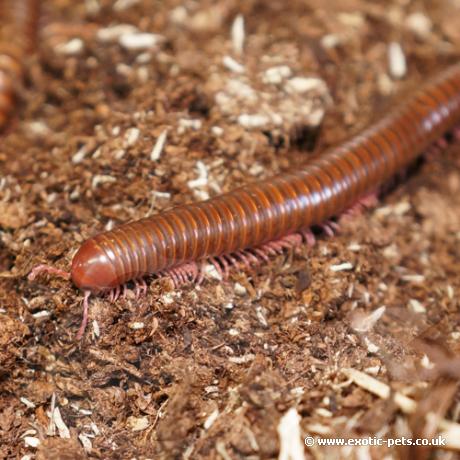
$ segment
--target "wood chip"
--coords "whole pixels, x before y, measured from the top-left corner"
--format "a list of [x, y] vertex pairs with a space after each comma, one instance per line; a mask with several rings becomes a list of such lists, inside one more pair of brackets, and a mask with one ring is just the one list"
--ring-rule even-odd
[[245, 37], [244, 19], [242, 15], [238, 15], [233, 22], [231, 31], [232, 43], [233, 49], [236, 54], [242, 54], [243, 52]]
[[388, 48], [388, 53], [389, 71], [391, 75], [395, 78], [400, 78], [404, 77], [407, 71], [407, 67], [406, 60], [404, 53], [400, 44], [396, 42], [391, 42]]
[[393, 395], [393, 399], [396, 405], [405, 413], [410, 414], [415, 412], [417, 405], [415, 401], [398, 392], [392, 393], [391, 388], [386, 384], [363, 372], [350, 368], [343, 369], [343, 373], [357, 385], [375, 395], [383, 399], [389, 399], [391, 395]]
[[302, 440], [302, 436], [300, 424], [301, 418], [296, 409], [295, 408], [291, 408], [282, 416], [278, 425], [277, 429], [280, 440], [280, 451], [278, 459], [281, 460], [305, 460], [304, 451], [304, 445]]

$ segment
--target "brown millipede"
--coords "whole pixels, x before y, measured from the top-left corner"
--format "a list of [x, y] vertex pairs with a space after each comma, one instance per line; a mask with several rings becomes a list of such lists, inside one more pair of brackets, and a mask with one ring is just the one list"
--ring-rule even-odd
[[33, 50], [37, 33], [37, 27], [39, 18], [40, 0], [3, 0], [0, 4], [0, 130], [4, 128], [10, 116], [15, 104], [15, 92], [16, 82], [21, 80], [23, 76], [23, 62], [26, 55]]
[[81, 337], [87, 320], [88, 298], [90, 294], [117, 289], [130, 280], [138, 281], [148, 274], [167, 272], [180, 281], [197, 275], [195, 261], [216, 257], [225, 270], [229, 264], [241, 261], [250, 263], [254, 258], [265, 257], [267, 253], [288, 245], [301, 234], [308, 240], [312, 237], [308, 230], [311, 226], [324, 224], [328, 219], [341, 213], [363, 197], [374, 191], [400, 171], [405, 169], [418, 156], [460, 121], [460, 64], [449, 68], [378, 122], [339, 146], [310, 161], [304, 168], [250, 184], [226, 194], [198, 203], [179, 206], [148, 218], [125, 224], [86, 240], [73, 258], [70, 274], [45, 266], [39, 266], [30, 273], [32, 280], [39, 271], [48, 271], [70, 277], [74, 284], [85, 291], [84, 319], [79, 333]]

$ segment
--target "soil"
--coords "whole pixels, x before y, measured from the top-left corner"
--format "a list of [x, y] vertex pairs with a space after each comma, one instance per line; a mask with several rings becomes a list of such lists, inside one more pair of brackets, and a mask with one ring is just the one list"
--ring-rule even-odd
[[45, 6], [37, 50], [26, 62], [27, 72], [15, 117], [0, 142], [0, 459], [111, 459], [220, 459], [384, 458], [455, 458], [454, 435], [448, 447], [303, 447], [303, 436], [354, 438], [432, 438], [447, 426], [458, 435], [460, 412], [459, 376], [460, 326], [460, 146], [452, 144], [440, 155], [432, 155], [398, 181], [375, 207], [342, 222], [340, 233], [331, 238], [320, 236], [315, 247], [300, 246], [251, 271], [233, 270], [229, 279], [221, 282], [209, 276], [203, 284], [174, 289], [164, 280], [149, 280], [148, 294], [137, 301], [132, 293], [112, 304], [104, 297], [91, 297], [90, 324], [82, 342], [74, 339], [81, 320], [82, 293], [65, 280], [45, 275], [30, 283], [26, 274], [37, 264], [46, 263], [68, 270], [73, 254], [85, 238], [125, 221], [141, 218], [178, 204], [204, 199], [304, 163], [312, 155], [356, 133], [433, 74], [460, 59], [460, 5], [458, 0], [418, 1], [311, 0], [269, 1], [89, 0], [81, 2], [50, 0]]

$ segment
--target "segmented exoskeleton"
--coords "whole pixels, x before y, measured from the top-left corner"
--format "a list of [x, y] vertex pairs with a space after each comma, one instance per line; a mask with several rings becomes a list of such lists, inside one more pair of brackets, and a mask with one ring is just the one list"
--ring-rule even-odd
[[[146, 275], [168, 271], [178, 276], [198, 273], [193, 268], [196, 261], [216, 257], [222, 261], [257, 257], [259, 249], [270, 242], [300, 232], [308, 236], [308, 229], [338, 215], [365, 196], [374, 191], [404, 169], [432, 144], [460, 122], [460, 65], [455, 65], [445, 71], [380, 120], [338, 147], [325, 152], [298, 170], [244, 186], [229, 193], [201, 202], [181, 206], [138, 221], [128, 223], [93, 237], [84, 242], [73, 258], [70, 276], [74, 284], [85, 291], [85, 316], [87, 312], [89, 294], [112, 290], [131, 280], [139, 281]], [[40, 266], [32, 272], [32, 278], [41, 270], [64, 274], [58, 270]]]

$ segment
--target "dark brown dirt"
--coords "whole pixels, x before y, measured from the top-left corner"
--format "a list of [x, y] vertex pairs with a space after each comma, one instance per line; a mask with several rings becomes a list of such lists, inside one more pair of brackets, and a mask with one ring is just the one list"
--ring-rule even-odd
[[[377, 208], [344, 223], [339, 236], [320, 239], [315, 248], [299, 247], [258, 270], [232, 273], [231, 280], [172, 290], [167, 283], [151, 281], [148, 295], [137, 302], [133, 296], [112, 304], [102, 298], [91, 298], [90, 325], [81, 344], [74, 340], [81, 318], [81, 293], [65, 281], [44, 277], [32, 283], [25, 278], [32, 265], [46, 262], [67, 270], [73, 253], [87, 236], [127, 220], [140, 218], [168, 207], [225, 192], [253, 178], [264, 178], [303, 162], [315, 150], [322, 150], [359, 130], [435, 72], [460, 59], [460, 4], [456, 1], [271, 0], [163, 1], [50, 0], [46, 6], [37, 54], [31, 56], [17, 116], [0, 143], [0, 458], [49, 459], [109, 458], [270, 459], [280, 456], [280, 418], [293, 407], [300, 416], [300, 436], [414, 438], [436, 436], [442, 427], [427, 421], [429, 412], [456, 423], [460, 416], [459, 376], [460, 326], [460, 149], [457, 144], [412, 172], [381, 200]], [[432, 448], [344, 448], [315, 446], [304, 450], [305, 458], [383, 458], [453, 458], [452, 451]], [[349, 379], [349, 368], [365, 373], [418, 402], [414, 414]], [[162, 35], [153, 48], [127, 49], [105, 29], [120, 24], [136, 26], [138, 31]], [[389, 43], [401, 43], [408, 67], [401, 79], [391, 75], [388, 62]], [[245, 38], [242, 55], [235, 50], [231, 32], [236, 16], [244, 17]], [[152, 149], [164, 129], [168, 134], [163, 152], [152, 159]], [[307, 82], [314, 88], [304, 93], [294, 89]], [[383, 306], [382, 317], [368, 316]]]

